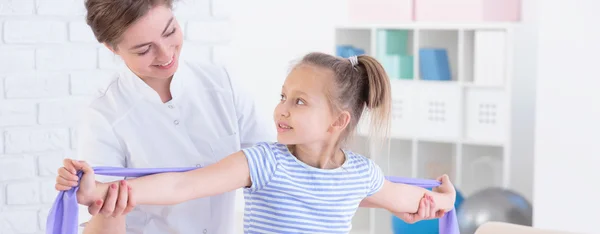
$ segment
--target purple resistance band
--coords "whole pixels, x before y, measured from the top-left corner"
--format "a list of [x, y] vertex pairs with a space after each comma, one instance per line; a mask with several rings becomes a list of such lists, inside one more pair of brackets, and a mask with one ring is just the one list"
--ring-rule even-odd
[[[78, 234], [78, 204], [76, 194], [79, 187], [77, 186], [69, 190], [59, 192], [55, 200], [47, 218], [46, 230], [46, 234]], [[130, 168], [108, 167], [94, 167], [95, 174], [99, 175], [125, 177], [139, 177], [153, 174], [169, 172], [182, 172], [197, 169], [196, 167], [186, 168]], [[455, 209], [453, 209], [439, 219], [439, 234], [459, 234], [458, 224]], [[440, 185], [440, 181], [399, 177], [386, 177], [390, 182], [407, 184], [427, 188], [432, 188]], [[78, 175], [80, 179], [83, 172], [79, 171]]]

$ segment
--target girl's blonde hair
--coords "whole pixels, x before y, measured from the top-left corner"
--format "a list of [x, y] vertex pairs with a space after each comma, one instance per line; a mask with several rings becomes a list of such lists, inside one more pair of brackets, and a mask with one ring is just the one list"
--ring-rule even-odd
[[331, 106], [336, 110], [343, 110], [348, 111], [351, 115], [351, 121], [340, 138], [338, 143], [345, 144], [348, 138], [352, 136], [361, 118], [367, 110], [369, 114], [370, 122], [370, 133], [371, 139], [388, 139], [390, 126], [391, 104], [391, 89], [389, 79], [382, 65], [373, 57], [366, 55], [357, 56], [358, 63], [354, 65], [349, 59], [338, 57], [323, 53], [315, 52], [308, 54], [302, 58], [298, 65], [310, 65], [326, 69], [332, 71], [334, 76], [334, 81], [328, 93]]

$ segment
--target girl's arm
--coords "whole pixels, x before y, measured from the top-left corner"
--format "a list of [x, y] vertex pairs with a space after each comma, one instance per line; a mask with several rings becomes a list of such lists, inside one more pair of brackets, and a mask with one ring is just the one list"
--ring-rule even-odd
[[[128, 184], [135, 193], [132, 194], [136, 204], [151, 205], [173, 205], [198, 198], [211, 196], [223, 193], [251, 185], [248, 162], [245, 155], [241, 150], [231, 155], [216, 163], [206, 167], [184, 172], [161, 173], [127, 180]], [[118, 186], [111, 186], [112, 183], [98, 183], [93, 196], [86, 196], [88, 203], [94, 200], [93, 198], [100, 198], [105, 196], [109, 189], [117, 189]]]
[[381, 189], [371, 196], [365, 198], [363, 202], [365, 206], [378, 207], [388, 210], [393, 213], [416, 213], [419, 209], [419, 205], [422, 199], [426, 194], [432, 197], [437, 210], [447, 211], [454, 208], [455, 196], [454, 189], [446, 175], [441, 178], [442, 184], [437, 190], [440, 192], [431, 191], [415, 186], [398, 183], [393, 183], [387, 180], [385, 180]]

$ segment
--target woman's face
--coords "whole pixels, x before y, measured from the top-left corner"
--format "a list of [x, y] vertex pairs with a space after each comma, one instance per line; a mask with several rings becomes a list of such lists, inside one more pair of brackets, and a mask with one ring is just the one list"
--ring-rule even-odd
[[142, 79], [168, 79], [173, 76], [178, 67], [178, 62], [183, 39], [182, 30], [170, 8], [160, 5], [153, 8], [144, 16], [131, 25], [122, 35], [122, 39], [116, 46], [116, 50], [109, 47], [112, 51], [120, 56], [131, 70]]

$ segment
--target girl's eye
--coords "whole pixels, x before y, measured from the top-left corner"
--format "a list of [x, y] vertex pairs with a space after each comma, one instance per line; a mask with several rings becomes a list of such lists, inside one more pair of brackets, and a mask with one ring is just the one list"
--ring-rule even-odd
[[282, 93], [280, 96], [280, 100], [283, 101], [285, 100], [285, 97]]
[[300, 99], [298, 99], [297, 102], [298, 105], [304, 105], [304, 101]]

